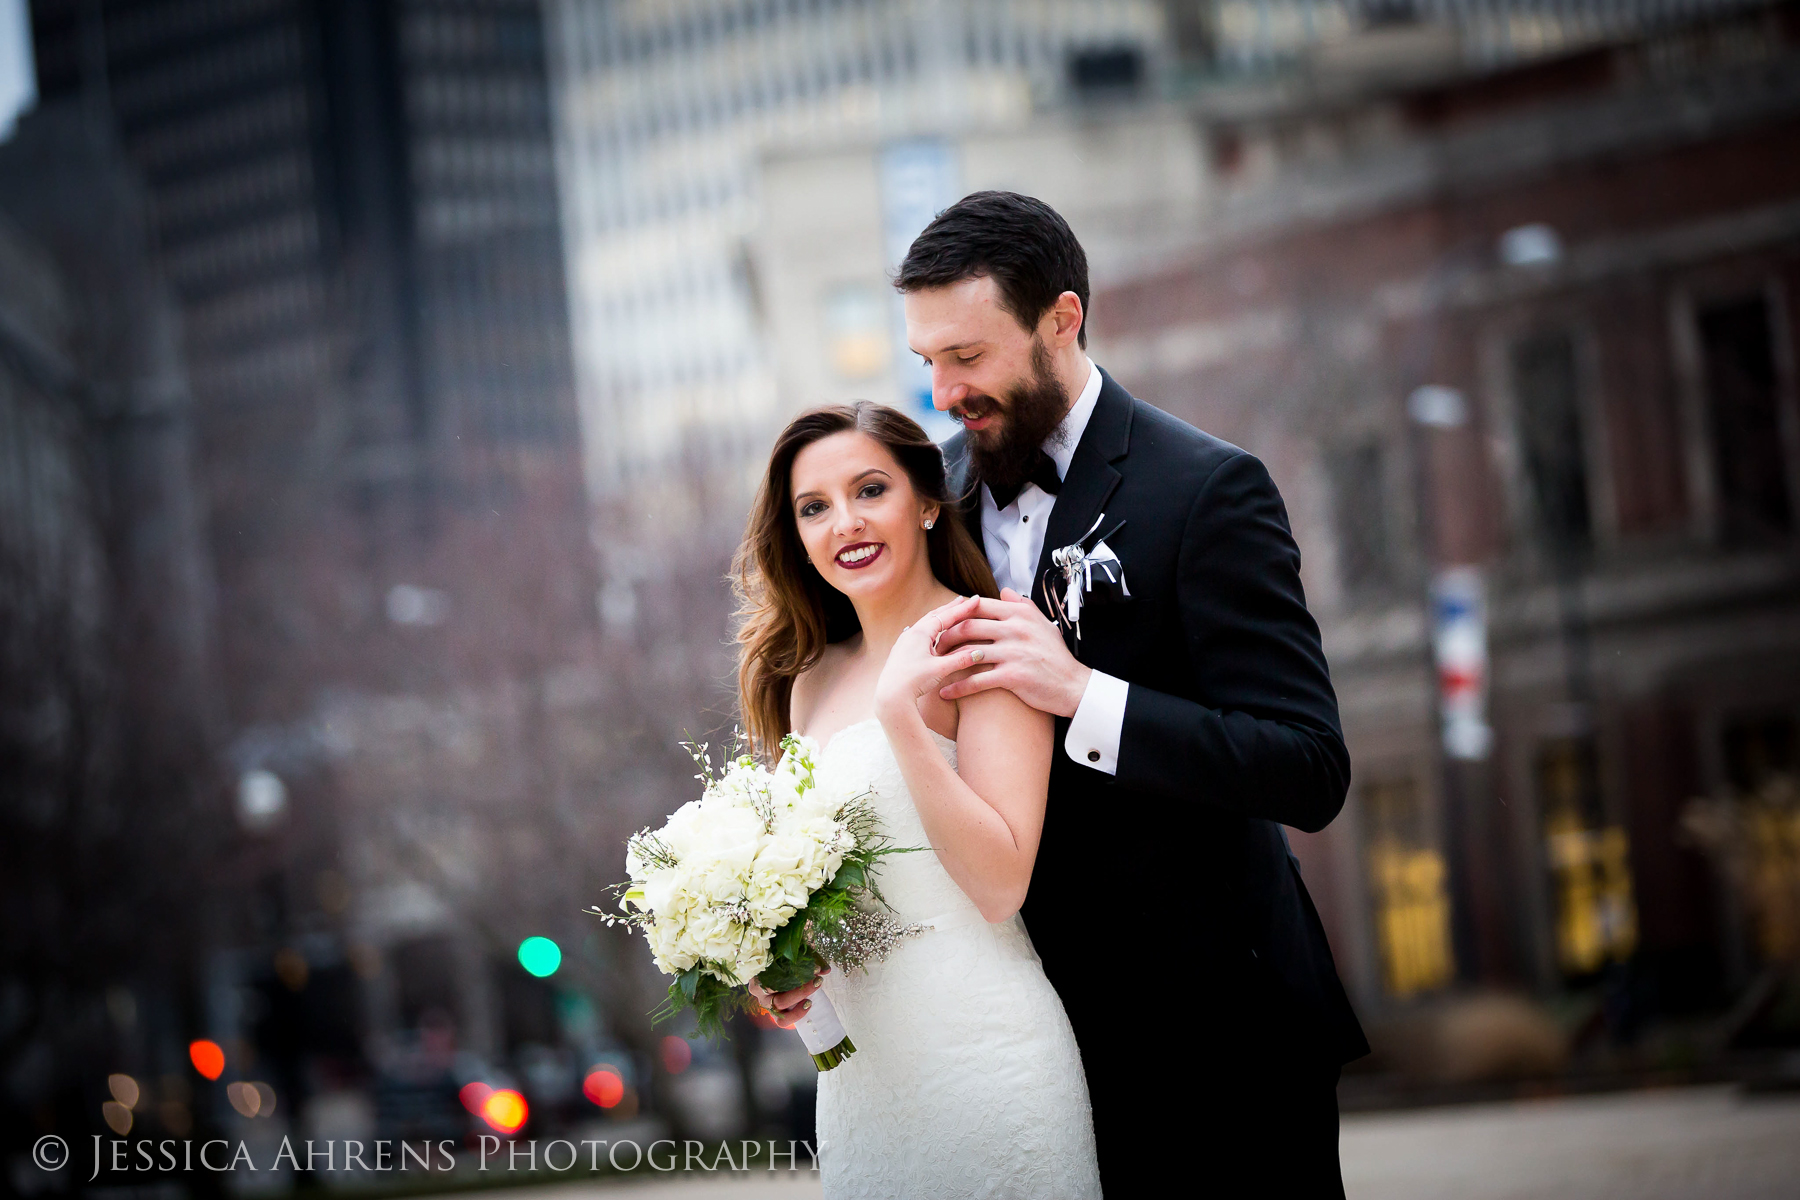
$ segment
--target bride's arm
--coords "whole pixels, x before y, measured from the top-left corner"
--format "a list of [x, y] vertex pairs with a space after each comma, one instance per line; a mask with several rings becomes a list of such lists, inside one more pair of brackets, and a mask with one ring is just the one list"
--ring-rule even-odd
[[885, 729], [929, 839], [946, 870], [990, 922], [1003, 921], [1018, 911], [1026, 897], [1043, 825], [1053, 740], [1053, 721], [1003, 689], [985, 691], [960, 702], [957, 733], [959, 769], [953, 771], [936, 746], [918, 708], [919, 699], [944, 685], [943, 658], [930, 654], [929, 640], [936, 629], [934, 614], [901, 635], [876, 688], [876, 713]]

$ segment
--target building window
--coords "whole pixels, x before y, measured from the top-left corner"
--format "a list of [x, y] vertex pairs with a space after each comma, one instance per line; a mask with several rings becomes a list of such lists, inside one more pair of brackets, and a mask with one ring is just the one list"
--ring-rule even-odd
[[1731, 794], [1728, 825], [1732, 834], [1727, 876], [1739, 881], [1746, 910], [1753, 923], [1757, 950], [1763, 962], [1774, 963], [1800, 959], [1800, 724], [1791, 713], [1766, 713], [1729, 722], [1723, 731], [1724, 766]]
[[833, 370], [844, 381], [861, 381], [879, 376], [888, 368], [890, 356], [889, 309], [886, 296], [878, 289], [858, 284], [833, 288], [825, 297], [824, 310], [829, 356]]
[[1722, 535], [1730, 543], [1758, 542], [1793, 532], [1793, 513], [1784, 460], [1772, 318], [1767, 299], [1754, 294], [1700, 310], [1698, 321]]
[[1141, 49], [1131, 44], [1085, 48], [1071, 51], [1068, 58], [1069, 80], [1077, 96], [1083, 99], [1112, 98], [1128, 98], [1141, 90], [1146, 75], [1144, 55]]
[[1564, 331], [1531, 336], [1512, 349], [1512, 380], [1523, 458], [1539, 533], [1551, 553], [1558, 556], [1585, 551], [1591, 543], [1589, 493], [1580, 405], [1576, 348], [1572, 337]]
[[1591, 975], [1609, 963], [1627, 960], [1637, 945], [1637, 920], [1629, 861], [1629, 842], [1624, 828], [1606, 823], [1601, 812], [1596, 748], [1592, 737], [1553, 738], [1541, 745], [1536, 765], [1540, 811], [1555, 900], [1555, 939], [1558, 964], [1568, 977]]
[[1366, 858], [1385, 988], [1391, 996], [1402, 998], [1448, 985], [1454, 973], [1446, 865], [1442, 853], [1427, 839], [1422, 801], [1417, 786], [1410, 778], [1364, 784], [1360, 793], [1366, 832]]
[[1359, 591], [1387, 584], [1392, 578], [1385, 485], [1384, 455], [1379, 443], [1372, 441], [1343, 449], [1331, 457], [1328, 464], [1336, 516], [1339, 573], [1346, 590]]

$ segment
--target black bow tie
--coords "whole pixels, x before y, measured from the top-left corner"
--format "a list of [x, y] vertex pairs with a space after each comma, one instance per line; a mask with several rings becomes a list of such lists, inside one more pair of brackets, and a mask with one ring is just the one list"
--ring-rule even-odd
[[1014, 502], [1025, 483], [1035, 484], [1048, 495], [1056, 495], [1060, 489], [1061, 479], [1054, 461], [1047, 453], [1040, 449], [1026, 479], [1015, 486], [1007, 487], [989, 480], [987, 484], [998, 509], [1004, 509]]

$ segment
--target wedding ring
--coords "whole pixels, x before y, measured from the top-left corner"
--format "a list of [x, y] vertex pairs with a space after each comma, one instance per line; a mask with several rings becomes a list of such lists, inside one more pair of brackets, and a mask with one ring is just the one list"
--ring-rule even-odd
[[980, 663], [983, 659], [983, 651], [979, 648], [972, 651], [971, 658], [972, 662]]

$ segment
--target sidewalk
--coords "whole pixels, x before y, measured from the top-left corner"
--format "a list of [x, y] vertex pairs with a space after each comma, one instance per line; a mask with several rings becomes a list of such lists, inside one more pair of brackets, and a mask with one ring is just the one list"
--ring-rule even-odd
[[612, 1182], [559, 1184], [506, 1190], [503, 1194], [509, 1200], [608, 1200], [615, 1197], [649, 1200], [820, 1200], [823, 1194], [816, 1172], [756, 1171], [737, 1174], [721, 1174], [713, 1178], [677, 1177], [643, 1177]]
[[1800, 1195], [1800, 1095], [1745, 1096], [1730, 1087], [1704, 1087], [1348, 1116], [1342, 1122], [1341, 1152], [1348, 1197], [1352, 1200], [1750, 1200], [1789, 1200]]
[[[1744, 1096], [1731, 1087], [1703, 1087], [1346, 1116], [1342, 1124], [1341, 1152], [1349, 1200], [1789, 1200], [1800, 1195], [1800, 1095]], [[817, 1174], [754, 1171], [706, 1178], [692, 1175], [525, 1188], [505, 1193], [516, 1200], [598, 1200], [639, 1195], [656, 1200], [814, 1200], [822, 1196]], [[1206, 1194], [1205, 1180], [1194, 1179], [1196, 1193]]]

